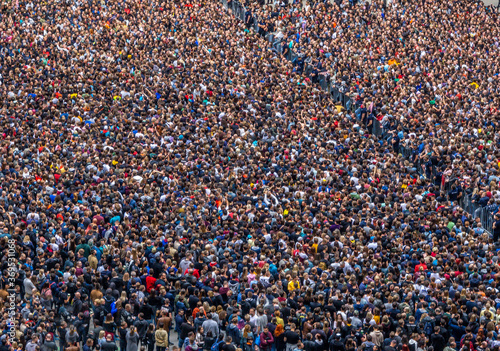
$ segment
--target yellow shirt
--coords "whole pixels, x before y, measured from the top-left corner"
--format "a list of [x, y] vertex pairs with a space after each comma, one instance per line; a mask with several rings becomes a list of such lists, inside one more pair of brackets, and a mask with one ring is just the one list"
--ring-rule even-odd
[[313, 244], [312, 247], [314, 249], [315, 253], [317, 253], [318, 245], [319, 244]]
[[296, 289], [300, 289], [300, 284], [297, 280], [297, 282], [294, 282], [293, 280], [288, 283], [288, 291], [290, 292]]
[[284, 328], [284, 320], [280, 317], [276, 317], [277, 324], [281, 324]]

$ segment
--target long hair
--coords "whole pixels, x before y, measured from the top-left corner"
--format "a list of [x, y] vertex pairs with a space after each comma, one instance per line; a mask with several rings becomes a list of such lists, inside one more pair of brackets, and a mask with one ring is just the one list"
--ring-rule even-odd
[[251, 329], [251, 326], [248, 324], [246, 324], [243, 331], [243, 336], [244, 338], [248, 338], [248, 335]]
[[279, 337], [280, 335], [284, 333], [284, 328], [282, 324], [278, 324], [276, 328], [274, 333], [275, 337]]

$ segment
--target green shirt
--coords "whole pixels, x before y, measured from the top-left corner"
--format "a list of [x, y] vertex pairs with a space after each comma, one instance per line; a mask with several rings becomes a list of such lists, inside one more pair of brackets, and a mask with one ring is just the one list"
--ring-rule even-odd
[[451, 231], [455, 225], [456, 224], [450, 221], [447, 225], [447, 228]]
[[76, 249], [75, 253], [78, 253], [80, 249], [83, 249], [84, 251], [84, 255], [87, 259], [90, 254], [90, 246], [88, 244], [84, 243], [77, 246]]

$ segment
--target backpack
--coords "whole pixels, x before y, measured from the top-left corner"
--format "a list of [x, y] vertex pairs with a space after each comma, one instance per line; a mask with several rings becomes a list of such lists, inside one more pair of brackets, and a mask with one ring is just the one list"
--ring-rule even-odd
[[231, 290], [233, 294], [233, 295], [237, 295], [240, 289], [240, 285], [239, 282], [235, 281], [233, 284], [230, 280], [229, 285], [229, 287]]
[[54, 282], [53, 281], [50, 285], [50, 290], [51, 288], [53, 298], [57, 300], [56, 301], [60, 302], [61, 294], [62, 291], [60, 287]]
[[301, 313], [302, 314], [299, 314], [298, 318], [300, 327], [302, 327], [304, 322], [305, 321], [307, 316], [305, 314]]
[[410, 335], [414, 333], [417, 333], [418, 331], [417, 325], [413, 324], [409, 324], [407, 325], [406, 326], [407, 334]]
[[388, 335], [390, 331], [391, 327], [391, 323], [386, 323], [388, 324], [382, 323], [383, 332], [387, 334]]
[[114, 301], [115, 303], [115, 299], [111, 296], [110, 297], [106, 296], [104, 297], [105, 303], [105, 305], [104, 306], [107, 313], [111, 313], [111, 306]]
[[432, 335], [433, 329], [433, 327], [432, 322], [428, 321], [426, 322], [425, 322], [424, 326], [424, 330], [425, 334], [429, 336]]
[[223, 342], [223, 340], [220, 341], [216, 342], [211, 346], [211, 347], [210, 351], [219, 351], [220, 347], [220, 346]]
[[42, 295], [45, 300], [51, 300], [52, 298], [52, 290], [49, 288], [44, 288], [46, 289], [42, 290]]
[[48, 279], [46, 278], [45, 278], [38, 284], [37, 288], [40, 292], [42, 290], [45, 283], [45, 281], [46, 283]]

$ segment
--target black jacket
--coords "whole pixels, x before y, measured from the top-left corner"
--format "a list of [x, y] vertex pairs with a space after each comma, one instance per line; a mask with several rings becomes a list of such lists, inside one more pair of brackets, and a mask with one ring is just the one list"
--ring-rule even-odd
[[137, 329], [137, 333], [138, 333], [140, 338], [143, 339], [144, 339], [145, 336], [149, 325], [148, 321], [147, 321], [144, 319], [140, 320], [136, 320], [134, 324], [134, 325]]

